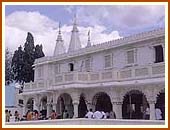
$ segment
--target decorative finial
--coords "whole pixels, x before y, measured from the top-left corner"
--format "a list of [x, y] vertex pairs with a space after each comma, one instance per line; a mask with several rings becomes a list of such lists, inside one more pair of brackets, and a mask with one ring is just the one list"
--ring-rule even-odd
[[88, 32], [88, 38], [87, 47], [90, 47], [91, 46], [90, 35], [90, 29]]
[[59, 22], [59, 34], [61, 34], [61, 22]]
[[74, 18], [74, 23], [76, 26], [77, 22], [77, 15], [75, 11]]
[[88, 32], [88, 41], [90, 41], [90, 29]]

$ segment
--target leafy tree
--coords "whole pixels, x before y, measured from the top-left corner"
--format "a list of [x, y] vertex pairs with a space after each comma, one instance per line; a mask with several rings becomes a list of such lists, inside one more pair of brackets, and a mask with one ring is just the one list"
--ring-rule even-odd
[[12, 54], [7, 47], [5, 50], [5, 85], [6, 85], [10, 84], [13, 80], [14, 78], [14, 74], [12, 68]]
[[42, 45], [36, 45], [35, 50], [35, 54], [34, 55], [35, 59], [40, 58], [45, 56], [44, 53], [42, 49]]
[[12, 67], [14, 74], [14, 81], [15, 79], [17, 83], [18, 82], [22, 84], [23, 84], [24, 79], [23, 76], [23, 70], [22, 72], [24, 65], [24, 51], [23, 51], [21, 46], [17, 48], [19, 49], [15, 51], [12, 59]]
[[24, 45], [24, 64], [23, 71], [24, 75], [22, 76], [24, 76], [24, 80], [25, 82], [29, 82], [34, 80], [34, 72], [33, 68], [32, 64], [33, 65], [35, 60], [34, 56], [35, 50], [34, 43], [34, 39], [31, 33], [29, 32], [28, 32], [25, 44]]
[[34, 45], [34, 40], [33, 36], [29, 31], [26, 38], [26, 41], [24, 45], [24, 49], [23, 51], [21, 46], [20, 46], [17, 51], [15, 51], [12, 62], [13, 70], [15, 74], [15, 76], [14, 76], [16, 81], [23, 84], [23, 83], [27, 82], [34, 81], [34, 70], [33, 65], [36, 58], [39, 58], [44, 56], [44, 54], [42, 50], [42, 45], [36, 45], [36, 48]]

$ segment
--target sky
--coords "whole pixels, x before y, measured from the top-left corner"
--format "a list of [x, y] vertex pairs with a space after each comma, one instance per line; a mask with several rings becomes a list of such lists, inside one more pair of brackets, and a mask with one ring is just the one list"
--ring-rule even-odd
[[9, 48], [13, 53], [20, 45], [23, 46], [26, 40], [27, 32], [29, 32], [33, 34], [35, 44], [43, 44], [43, 50], [46, 56], [52, 56], [55, 47], [58, 31], [58, 26], [60, 21], [61, 27], [62, 37], [64, 41], [64, 44], [67, 50], [69, 45], [72, 27], [74, 16], [76, 13], [77, 19], [80, 39], [83, 47], [87, 44], [88, 33], [89, 29], [91, 33], [91, 44], [97, 44], [108, 41], [147, 31], [159, 28], [164, 28], [165, 24], [165, 5], [5, 5], [5, 46]]

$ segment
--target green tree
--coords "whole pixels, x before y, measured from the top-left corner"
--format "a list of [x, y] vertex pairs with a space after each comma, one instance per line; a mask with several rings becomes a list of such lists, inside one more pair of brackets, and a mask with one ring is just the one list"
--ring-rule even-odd
[[42, 48], [43, 50], [42, 45], [36, 45], [35, 50], [35, 51], [34, 55], [35, 59], [40, 58], [45, 56], [43, 51]]
[[5, 85], [7, 85], [11, 83], [14, 79], [14, 74], [12, 68], [12, 53], [10, 52], [8, 48], [6, 48], [5, 51]]
[[22, 85], [24, 81], [23, 74], [24, 76], [22, 69], [23, 71], [24, 63], [24, 53], [21, 46], [17, 48], [19, 49], [15, 51], [12, 59], [12, 69], [14, 73], [14, 79], [15, 81], [21, 83]]
[[44, 56], [44, 54], [42, 50], [42, 45], [36, 45], [36, 48], [34, 45], [34, 38], [33, 36], [29, 31], [26, 38], [26, 41], [24, 45], [24, 49], [23, 51], [21, 45], [16, 52], [15, 50], [15, 52], [13, 58], [13, 68], [15, 75], [15, 80], [18, 82], [22, 83], [22, 84], [26, 82], [34, 81], [34, 70], [33, 65], [36, 58], [39, 58]]

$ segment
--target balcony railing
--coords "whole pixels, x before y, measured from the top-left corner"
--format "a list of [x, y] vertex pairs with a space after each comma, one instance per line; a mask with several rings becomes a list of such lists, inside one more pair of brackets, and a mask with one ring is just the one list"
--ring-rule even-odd
[[94, 83], [112, 81], [118, 81], [131, 80], [145, 78], [152, 78], [162, 76], [164, 76], [165, 72], [165, 64], [163, 63], [156, 63], [158, 64], [154, 64], [146, 66], [138, 66], [128, 67], [120, 70], [114, 69], [96, 72], [74, 72], [62, 73], [57, 75], [49, 80], [42, 80], [34, 82], [26, 83], [24, 86], [24, 91], [27, 91], [39, 89], [44, 89], [42, 90], [53, 88], [57, 88], [58, 85], [63, 85], [75, 83]]

